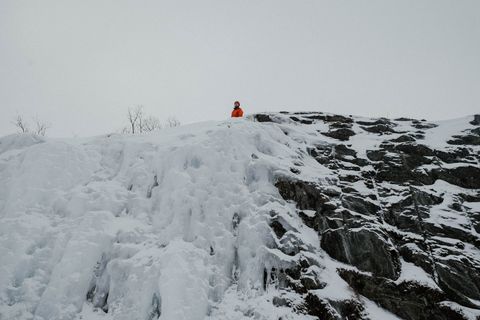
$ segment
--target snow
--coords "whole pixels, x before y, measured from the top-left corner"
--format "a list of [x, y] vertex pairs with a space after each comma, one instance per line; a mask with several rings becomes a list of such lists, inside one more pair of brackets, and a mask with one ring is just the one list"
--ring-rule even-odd
[[412, 263], [406, 262], [402, 257], [401, 261], [402, 265], [402, 271], [401, 275], [396, 282], [399, 283], [406, 281], [414, 281], [422, 285], [431, 287], [439, 290], [438, 286], [431, 277], [431, 276], [426, 273], [423, 269], [416, 266]]
[[[231, 285], [235, 264], [239, 269], [238, 287], [248, 290], [262, 290], [264, 262], [271, 254], [263, 244], [273, 241], [265, 219], [260, 213], [273, 209], [272, 203], [283, 201], [272, 184], [273, 174], [299, 156], [285, 145], [286, 137], [276, 126], [262, 126], [257, 123], [234, 119], [222, 122], [211, 122], [137, 135], [114, 134], [84, 139], [41, 139], [33, 135], [13, 135], [1, 139], [1, 213], [1, 313], [7, 318], [70, 319], [79, 314], [86, 317], [95, 314], [103, 318], [101, 308], [109, 312], [104, 315], [119, 319], [146, 318], [161, 315], [161, 319], [203, 319], [213, 304], [221, 301], [226, 291]], [[235, 214], [239, 215], [238, 237], [233, 233], [232, 220]], [[91, 302], [84, 299], [91, 290]]]
[[[317, 291], [318, 296], [330, 299], [349, 299], [353, 294], [335, 270], [346, 266], [329, 258], [321, 249], [317, 233], [303, 225], [292, 205], [284, 201], [273, 184], [277, 177], [292, 177], [291, 167], [297, 167], [299, 179], [329, 184], [338, 178], [306, 153], [308, 147], [320, 140], [327, 144], [337, 142], [313, 129], [291, 121], [280, 124], [256, 123], [251, 116], [244, 119], [232, 119], [171, 128], [143, 134], [111, 134], [88, 138], [51, 139], [29, 134], [17, 134], [0, 138], [0, 319], [162, 319], [285, 319], [315, 319], [310, 316], [294, 313], [291, 308], [273, 305], [272, 300], [280, 298], [295, 302], [299, 296], [285, 290], [263, 287], [264, 270], [276, 266], [288, 266], [296, 257], [286, 255], [273, 248], [277, 240], [268, 225], [273, 211], [301, 234], [301, 241], [324, 269], [313, 270], [328, 279], [326, 288]], [[365, 157], [366, 150], [383, 141], [382, 137], [367, 133], [351, 138], [359, 157]], [[404, 261], [400, 280], [415, 280], [431, 286], [433, 282], [415, 266]], [[398, 319], [365, 298], [365, 308], [372, 319]], [[445, 139], [447, 133], [435, 128], [427, 131], [425, 142], [434, 146]], [[439, 223], [448, 218], [444, 211], [433, 217]], [[458, 131], [459, 125], [454, 120], [448, 134]], [[478, 211], [478, 204], [466, 202], [465, 206]], [[357, 185], [362, 193], [373, 192], [361, 185]], [[392, 196], [391, 203], [401, 200]], [[304, 211], [309, 217], [314, 211]], [[452, 187], [445, 183], [446, 190]]]
[[393, 320], [399, 320], [402, 319], [385, 310], [380, 307], [372, 301], [371, 301], [366, 298], [362, 297], [363, 298], [362, 300], [364, 304], [364, 306], [369, 315], [371, 319]]

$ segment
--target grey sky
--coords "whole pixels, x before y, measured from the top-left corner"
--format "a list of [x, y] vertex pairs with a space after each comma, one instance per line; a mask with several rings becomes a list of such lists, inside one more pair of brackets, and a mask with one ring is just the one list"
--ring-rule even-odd
[[15, 132], [16, 128], [10, 124], [17, 112], [28, 120], [35, 115], [53, 125], [46, 135], [54, 137], [89, 136], [112, 132], [126, 124], [127, 108], [142, 104], [146, 113], [164, 119], [173, 115], [184, 124], [229, 118], [235, 100], [239, 100], [245, 113], [268, 111], [321, 111], [377, 117], [408, 117], [435, 120], [454, 118], [480, 112], [480, 0], [446, 1], [442, 0], [314, 1], [255, 0], [159, 1], [0, 1], [0, 136]]

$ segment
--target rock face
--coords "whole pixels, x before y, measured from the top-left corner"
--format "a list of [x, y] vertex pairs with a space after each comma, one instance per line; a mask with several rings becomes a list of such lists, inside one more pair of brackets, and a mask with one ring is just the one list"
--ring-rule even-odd
[[[284, 113], [255, 116], [259, 120], [280, 124], [293, 122], [311, 128], [312, 139], [305, 139], [305, 153], [326, 169], [326, 174], [315, 181], [302, 180], [305, 158], [291, 169], [292, 176], [277, 176], [275, 185], [283, 198], [295, 205], [298, 215], [306, 225], [317, 232], [322, 249], [332, 258], [352, 268], [337, 268], [337, 274], [357, 293], [403, 319], [471, 319], [468, 310], [480, 308], [480, 147], [480, 114], [458, 123], [456, 128], [449, 128], [454, 134], [445, 137], [443, 125], [403, 118], [392, 121], [387, 119], [363, 120], [319, 113]], [[286, 276], [285, 286], [304, 295], [304, 310], [320, 319], [368, 319], [363, 313], [361, 299], [332, 300], [313, 294], [322, 290], [322, 274], [305, 272], [315, 266], [323, 267], [313, 260], [304, 259], [295, 266], [282, 270]], [[425, 280], [409, 280], [402, 276], [408, 266], [423, 274]], [[287, 227], [279, 225], [278, 221], [270, 225], [282, 241]], [[284, 132], [294, 139], [292, 132]]]

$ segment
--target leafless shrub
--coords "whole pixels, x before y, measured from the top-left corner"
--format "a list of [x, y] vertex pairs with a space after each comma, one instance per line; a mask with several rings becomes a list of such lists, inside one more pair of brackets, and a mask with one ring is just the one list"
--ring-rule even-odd
[[131, 129], [131, 133], [133, 134], [137, 132], [142, 132], [142, 128], [141, 124], [143, 115], [142, 108], [143, 110], [143, 105], [137, 105], [133, 110], [129, 107], [127, 117], [130, 123]]
[[22, 131], [20, 132], [26, 133], [24, 132], [29, 132], [29, 124], [25, 122], [22, 116], [17, 113], [17, 115], [11, 123], [17, 127]]
[[36, 117], [32, 117], [32, 118], [36, 125], [36, 129], [34, 133], [39, 134], [37, 135], [45, 136], [46, 134], [46, 130], [52, 127], [50, 123], [40, 121], [38, 115], [34, 116]]
[[151, 131], [164, 128], [165, 127], [173, 127], [178, 126], [181, 124], [179, 120], [174, 117], [169, 117], [164, 125], [160, 121], [157, 117], [151, 116], [145, 117], [145, 114], [143, 112], [143, 105], [138, 105], [134, 108], [128, 108], [127, 117], [129, 125], [124, 127], [117, 131], [124, 133], [132, 133], [132, 134]]
[[159, 119], [153, 116], [149, 116], [143, 123], [144, 131], [152, 131], [158, 129], [162, 129], [162, 124], [161, 124]]
[[37, 127], [33, 130], [30, 129], [30, 124], [26, 122], [22, 116], [17, 113], [17, 115], [11, 123], [17, 127], [24, 133], [31, 132], [38, 135], [45, 136], [46, 134], [47, 129], [51, 128], [52, 126], [50, 123], [41, 121], [38, 115], [37, 115], [31, 118], [36, 126]]
[[165, 124], [166, 127], [173, 127], [180, 126], [180, 121], [173, 116], [172, 116], [168, 118], [167, 119], [167, 120]]

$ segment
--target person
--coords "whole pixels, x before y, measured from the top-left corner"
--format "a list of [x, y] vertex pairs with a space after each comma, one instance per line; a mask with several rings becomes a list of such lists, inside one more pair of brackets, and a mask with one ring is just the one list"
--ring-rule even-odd
[[234, 104], [234, 109], [232, 113], [232, 117], [242, 117], [243, 115], [243, 111], [240, 107], [240, 105], [239, 101], [236, 101]]

